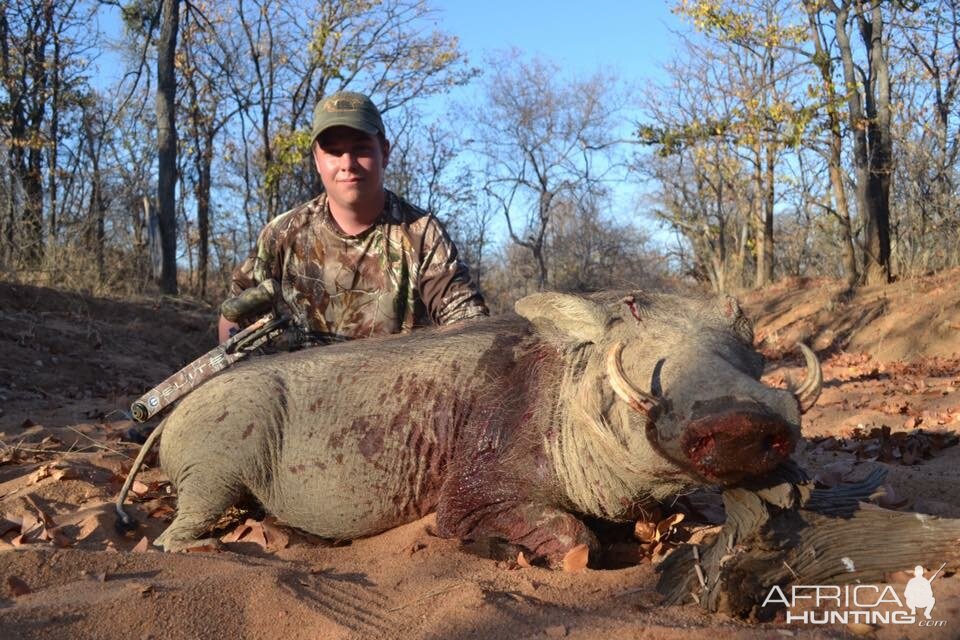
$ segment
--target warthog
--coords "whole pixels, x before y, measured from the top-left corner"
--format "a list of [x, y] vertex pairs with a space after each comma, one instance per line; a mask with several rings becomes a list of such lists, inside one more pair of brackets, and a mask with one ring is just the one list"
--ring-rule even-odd
[[800, 434], [800, 415], [816, 401], [821, 383], [819, 364], [807, 348], [808, 378], [795, 390], [781, 390], [759, 383], [764, 359], [752, 347], [752, 328], [733, 298], [706, 299], [637, 293], [615, 301], [543, 292], [518, 301], [516, 314], [454, 326], [258, 358], [230, 369], [186, 397], [161, 426], [160, 462], [178, 491], [178, 514], [156, 543], [168, 551], [194, 545], [229, 506], [251, 496], [286, 523], [326, 538], [349, 539], [377, 533], [436, 511], [438, 535], [466, 540], [497, 539], [524, 548], [528, 557], [554, 566], [577, 544], [597, 545], [581, 515], [624, 521], [636, 517], [638, 510], [694, 486], [734, 483], [770, 471], [789, 457]]

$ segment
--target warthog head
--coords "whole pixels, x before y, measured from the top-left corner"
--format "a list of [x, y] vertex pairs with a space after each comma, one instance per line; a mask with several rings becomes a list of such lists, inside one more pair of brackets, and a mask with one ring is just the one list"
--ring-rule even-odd
[[[588, 449], [597, 438], [616, 444], [629, 458], [613, 455], [611, 446], [604, 447], [608, 454], [591, 453], [593, 458], [616, 459], [621, 466], [641, 463], [661, 480], [675, 479], [675, 484], [730, 484], [769, 472], [790, 457], [800, 435], [800, 415], [814, 405], [823, 383], [819, 364], [812, 351], [801, 345], [809, 369], [805, 381], [793, 389], [777, 389], [760, 383], [765, 360], [753, 347], [753, 329], [733, 297], [701, 299], [669, 295], [634, 294], [609, 303], [560, 294], [543, 293], [519, 300], [516, 309], [552, 342], [566, 342], [567, 358], [567, 368], [574, 371], [565, 377], [562, 391], [573, 417], [566, 439], [576, 437], [579, 429], [595, 434], [581, 440]], [[651, 484], [651, 476], [638, 470], [632, 481], [625, 473], [604, 483]], [[649, 495], [664, 495], [669, 486], [641, 487]]]

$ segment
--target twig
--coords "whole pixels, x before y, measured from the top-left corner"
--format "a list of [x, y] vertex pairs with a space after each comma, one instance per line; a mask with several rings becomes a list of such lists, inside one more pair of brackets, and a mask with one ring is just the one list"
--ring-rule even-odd
[[94, 443], [93, 446], [116, 454], [128, 459], [133, 459], [120, 451], [110, 447], [71, 426], [66, 427], [70, 430]]

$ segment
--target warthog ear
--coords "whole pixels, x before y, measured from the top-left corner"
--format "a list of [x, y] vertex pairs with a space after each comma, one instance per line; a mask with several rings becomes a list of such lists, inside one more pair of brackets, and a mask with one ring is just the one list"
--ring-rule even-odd
[[515, 303], [515, 309], [518, 314], [532, 322], [547, 320], [551, 322], [563, 333], [578, 341], [596, 343], [602, 338], [608, 314], [604, 307], [596, 303], [578, 296], [556, 293], [535, 293], [522, 298]]

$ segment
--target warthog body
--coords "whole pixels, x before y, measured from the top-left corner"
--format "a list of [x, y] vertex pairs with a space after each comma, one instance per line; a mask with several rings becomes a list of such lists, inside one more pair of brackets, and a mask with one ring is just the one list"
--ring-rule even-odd
[[163, 423], [160, 461], [178, 491], [178, 515], [157, 543], [169, 550], [191, 545], [233, 504], [250, 495], [284, 522], [321, 536], [348, 540], [410, 522], [436, 509], [439, 535], [464, 539], [498, 538], [525, 548], [530, 556], [556, 564], [572, 546], [596, 541], [579, 517], [584, 514], [611, 519], [633, 518], [639, 508], [695, 485], [729, 483], [770, 470], [788, 457], [799, 435], [800, 413], [807, 399], [759, 383], [764, 361], [752, 347], [750, 327], [732, 298], [706, 300], [666, 295], [635, 295], [608, 304], [561, 294], [536, 294], [517, 303], [519, 314], [380, 339], [371, 339], [255, 359], [225, 372], [185, 398]]

